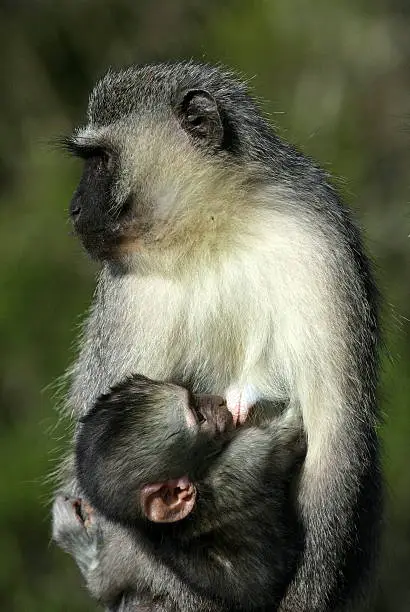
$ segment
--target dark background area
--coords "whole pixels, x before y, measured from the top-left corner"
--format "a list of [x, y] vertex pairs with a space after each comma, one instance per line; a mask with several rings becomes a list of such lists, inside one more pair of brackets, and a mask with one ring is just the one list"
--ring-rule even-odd
[[409, 1], [345, 0], [274, 0], [270, 1], [162, 0], [1, 0], [0, 5], [0, 339], [0, 609], [9, 612], [88, 611], [94, 609], [72, 560], [50, 543], [49, 503], [53, 486], [48, 477], [67, 441], [67, 433], [56, 409], [59, 378], [75, 354], [75, 337], [92, 295], [95, 271], [71, 233], [66, 211], [80, 167], [50, 145], [50, 140], [70, 131], [74, 124], [83, 119], [88, 93], [94, 82], [109, 66], [188, 57], [227, 64], [245, 76], [280, 134], [320, 161], [332, 174], [363, 228], [385, 300], [384, 321], [386, 340], [381, 396], [385, 423], [381, 433], [385, 444], [385, 467], [388, 484], [388, 506], [377, 612], [410, 611], [410, 449], [409, 374], [410, 258], [409, 173], [410, 151], [410, 5]]

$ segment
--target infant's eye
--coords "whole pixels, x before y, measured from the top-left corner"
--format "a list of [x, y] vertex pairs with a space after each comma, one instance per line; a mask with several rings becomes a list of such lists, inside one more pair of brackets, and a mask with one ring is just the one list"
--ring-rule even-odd
[[204, 415], [200, 409], [200, 404], [194, 396], [190, 395], [188, 405], [188, 409], [186, 415], [187, 422], [190, 427], [196, 428], [204, 423], [206, 419]]
[[198, 424], [201, 424], [205, 422], [206, 420], [206, 419], [202, 413], [199, 410], [195, 410], [198, 421]]
[[190, 406], [191, 412], [192, 412], [195, 418], [196, 423], [199, 425], [203, 424], [206, 420], [206, 418], [201, 410], [201, 403], [198, 398], [199, 397], [192, 397], [191, 395]]

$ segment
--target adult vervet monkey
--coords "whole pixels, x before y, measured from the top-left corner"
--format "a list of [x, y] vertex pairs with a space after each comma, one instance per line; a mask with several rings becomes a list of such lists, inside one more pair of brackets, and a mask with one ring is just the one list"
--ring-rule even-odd
[[[187, 386], [194, 393], [211, 393], [225, 396], [235, 421], [245, 422], [249, 408], [259, 400], [284, 403], [290, 421], [301, 419], [307, 440], [307, 453], [299, 485], [298, 506], [306, 534], [303, 555], [279, 609], [283, 612], [307, 612], [349, 609], [368, 581], [377, 547], [381, 508], [381, 478], [377, 432], [378, 319], [377, 295], [359, 233], [323, 170], [275, 135], [242, 84], [221, 69], [189, 62], [138, 67], [106, 74], [90, 95], [87, 126], [78, 129], [68, 141], [69, 149], [84, 159], [84, 171], [70, 208], [75, 229], [89, 253], [103, 263], [78, 362], [73, 367], [69, 408], [79, 418], [93, 406], [98, 396], [132, 373]], [[184, 579], [159, 563], [151, 570], [142, 548], [135, 544], [135, 572], [141, 573], [141, 590], [164, 593], [180, 610], [200, 610], [203, 595], [184, 589]], [[54, 512], [54, 533], [57, 540], [64, 529], [64, 513]], [[80, 495], [74, 474], [63, 486], [70, 495]], [[184, 603], [166, 590], [174, 578]]]

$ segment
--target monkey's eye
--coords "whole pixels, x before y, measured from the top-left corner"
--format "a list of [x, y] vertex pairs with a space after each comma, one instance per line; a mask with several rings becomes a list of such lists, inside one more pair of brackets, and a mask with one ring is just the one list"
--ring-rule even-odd
[[199, 425], [203, 424], [206, 420], [206, 419], [202, 413], [198, 410], [195, 411], [195, 412], [198, 422]]
[[94, 158], [99, 160], [103, 164], [108, 164], [111, 158], [110, 152], [101, 147], [85, 147], [79, 154], [83, 159], [87, 159]]
[[109, 151], [100, 147], [92, 147], [87, 152], [83, 152], [81, 156], [84, 161], [92, 164], [95, 171], [102, 174], [111, 173], [114, 169], [114, 158], [113, 154]]
[[203, 414], [198, 410], [198, 406], [196, 400], [192, 399], [189, 404], [188, 411], [186, 414], [186, 419], [187, 423], [190, 428], [195, 428], [202, 425], [206, 420]]
[[74, 139], [69, 138], [64, 141], [64, 146], [71, 154], [84, 160], [97, 159], [102, 165], [107, 166], [111, 165], [113, 158], [112, 152], [105, 147], [100, 145], [96, 145], [79, 142]]
[[100, 171], [105, 170], [108, 168], [110, 161], [110, 157], [108, 153], [104, 151], [99, 151], [97, 155], [92, 155], [91, 157], [96, 160], [97, 168]]
[[200, 425], [204, 423], [206, 420], [206, 418], [201, 410], [201, 402], [199, 398], [191, 396], [190, 403], [190, 410], [191, 412], [194, 416], [196, 423], [196, 424]]

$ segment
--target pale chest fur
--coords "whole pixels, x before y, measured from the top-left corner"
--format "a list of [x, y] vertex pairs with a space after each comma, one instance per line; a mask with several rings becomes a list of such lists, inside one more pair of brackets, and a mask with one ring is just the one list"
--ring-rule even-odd
[[[106, 303], [107, 312], [100, 320], [104, 327], [102, 359], [111, 378], [113, 371], [118, 380], [130, 373], [137, 372], [156, 379], [173, 379], [190, 385], [193, 389], [223, 393], [231, 383], [266, 376], [267, 362], [272, 360], [272, 352], [274, 328], [272, 300], [266, 290], [263, 295], [249, 290], [250, 286], [245, 274], [232, 270], [223, 270], [218, 273], [203, 273], [188, 283], [153, 276], [147, 277], [130, 276], [123, 279], [115, 297], [115, 305], [110, 298]], [[109, 314], [115, 308], [117, 316]], [[108, 287], [108, 293], [113, 297]]]

